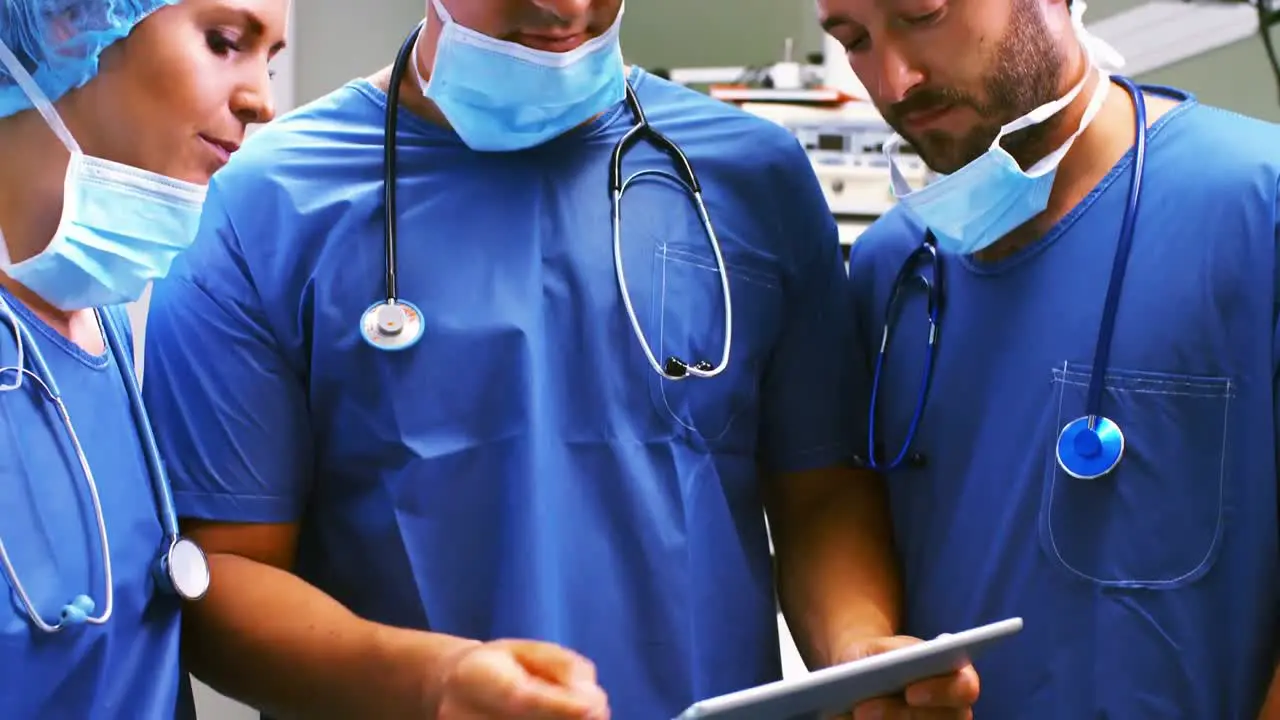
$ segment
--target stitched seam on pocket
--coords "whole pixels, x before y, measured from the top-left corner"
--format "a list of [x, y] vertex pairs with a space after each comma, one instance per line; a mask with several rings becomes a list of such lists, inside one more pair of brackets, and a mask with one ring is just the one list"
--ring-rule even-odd
[[[657, 356], [659, 363], [663, 363], [663, 358], [667, 356], [665, 348], [665, 330], [667, 287], [667, 275], [666, 252], [664, 247], [661, 255], [663, 259], [661, 276], [658, 327], [658, 351]], [[657, 382], [662, 399], [668, 414], [675, 422], [689, 431], [697, 433], [697, 429], [682, 419], [672, 406], [666, 391], [667, 383], [666, 379], [654, 373], [650, 382]], [[681, 382], [698, 381], [686, 379]]]
[[[714, 258], [708, 258], [691, 252], [674, 249], [669, 246], [664, 246], [659, 249], [665, 262], [675, 262], [713, 272], [719, 272]], [[777, 289], [779, 285], [776, 279], [763, 272], [746, 268], [740, 264], [730, 262], [726, 259], [725, 264], [728, 275], [771, 289]]]
[[[1230, 398], [1234, 391], [1234, 384], [1230, 378], [1194, 377], [1181, 377], [1174, 375], [1158, 378], [1124, 374], [1109, 374], [1104, 375], [1104, 387], [1118, 392], [1211, 398]], [[1079, 387], [1088, 387], [1091, 381], [1091, 373], [1053, 368], [1052, 373], [1054, 383]]]
[[[1049, 543], [1060, 566], [1077, 577], [1103, 587], [1162, 589], [1180, 585], [1203, 571], [1214, 556], [1222, 540], [1225, 520], [1225, 478], [1228, 454], [1229, 426], [1231, 400], [1234, 396], [1234, 385], [1228, 377], [1221, 381], [1222, 393], [1208, 394], [1163, 392], [1153, 394], [1174, 395], [1180, 394], [1211, 399], [1223, 398], [1223, 431], [1221, 440], [1215, 530], [1211, 541], [1200, 561], [1188, 571], [1174, 578], [1162, 579], [1143, 579], [1109, 580], [1093, 576], [1075, 567], [1063, 557], [1054, 532], [1053, 514], [1055, 491], [1061, 470], [1055, 456], [1050, 459], [1052, 474], [1044, 508]], [[1055, 368], [1053, 382], [1059, 386], [1057, 417], [1058, 424], [1062, 424], [1062, 408], [1065, 402], [1065, 386], [1070, 385], [1087, 387], [1087, 382], [1069, 382], [1063, 379], [1064, 375], [1083, 375]], [[1145, 392], [1124, 388], [1117, 388], [1121, 392]]]
[[[658, 383], [658, 388], [669, 417], [686, 430], [707, 442], [716, 442], [727, 436], [746, 409], [745, 407], [735, 408], [722, 429], [714, 434], [708, 434], [691, 423], [684, 421], [672, 406], [671, 401], [667, 393], [668, 381], [654, 373], [650, 381]], [[665, 245], [658, 248], [658, 254], [662, 259], [662, 272], [661, 276], [658, 326], [659, 332], [657, 357], [660, 363], [668, 354], [665, 348], [666, 335], [665, 330], [667, 287], [667, 262], [671, 261], [708, 270], [715, 271], [714, 264], [712, 267], [671, 257], [672, 250]], [[698, 378], [689, 378], [679, 382], [699, 382]], [[757, 282], [769, 289], [775, 286]], [[732, 276], [734, 268], [729, 268]]]

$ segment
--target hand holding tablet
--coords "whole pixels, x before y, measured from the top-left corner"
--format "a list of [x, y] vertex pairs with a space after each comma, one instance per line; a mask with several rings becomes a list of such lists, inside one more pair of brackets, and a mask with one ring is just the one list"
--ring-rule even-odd
[[[907, 684], [904, 690], [891, 695], [863, 701], [853, 708], [851, 717], [855, 720], [874, 718], [885, 720], [914, 717], [912, 711], [927, 711], [927, 717], [939, 720], [969, 720], [973, 717], [971, 708], [978, 698], [980, 686], [977, 672], [969, 662], [965, 661], [962, 667], [948, 674], [928, 677]], [[906, 636], [870, 639], [856, 646], [842, 659], [842, 663], [854, 662], [923, 643], [920, 639]], [[937, 639], [951, 637], [948, 633]]]
[[978, 696], [978, 680], [969, 660], [984, 648], [1022, 630], [1022, 619], [1014, 618], [926, 641], [903, 637], [873, 639], [850, 651], [854, 661], [818, 670], [801, 677], [780, 681], [694, 703], [677, 720], [777, 720], [793, 718], [823, 718], [853, 711], [855, 719], [874, 716], [876, 710], [886, 711], [882, 718], [915, 717], [910, 711], [919, 711], [919, 716], [943, 720], [972, 718], [971, 706]]

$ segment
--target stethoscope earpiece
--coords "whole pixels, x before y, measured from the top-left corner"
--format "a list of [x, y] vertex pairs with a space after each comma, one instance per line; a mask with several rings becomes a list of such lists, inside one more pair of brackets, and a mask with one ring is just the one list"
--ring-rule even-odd
[[663, 367], [665, 376], [672, 380], [680, 380], [690, 376], [705, 376], [715, 370], [715, 366], [705, 360], [699, 361], [691, 366], [686, 362], [675, 356], [669, 356]]
[[89, 596], [80, 593], [71, 602], [62, 608], [59, 625], [63, 626], [80, 625], [85, 623], [95, 610], [96, 604]]

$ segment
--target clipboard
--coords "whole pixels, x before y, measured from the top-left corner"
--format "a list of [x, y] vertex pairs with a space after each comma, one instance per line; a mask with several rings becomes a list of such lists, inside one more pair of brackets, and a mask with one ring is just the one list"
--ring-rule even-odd
[[674, 720], [777, 720], [833, 715], [845, 712], [862, 701], [897, 693], [916, 681], [953, 672], [961, 668], [982, 650], [1019, 632], [1023, 625], [1021, 617], [1005, 620], [901, 648], [852, 662], [818, 670], [801, 677], [783, 680], [696, 702]]

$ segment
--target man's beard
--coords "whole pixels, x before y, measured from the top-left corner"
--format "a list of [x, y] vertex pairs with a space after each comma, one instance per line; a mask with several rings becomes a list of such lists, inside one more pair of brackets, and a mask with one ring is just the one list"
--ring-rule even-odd
[[[923, 88], [884, 111], [885, 119], [915, 150], [929, 167], [937, 172], [948, 174], [960, 169], [988, 151], [1004, 125], [1040, 106], [1058, 99], [1063, 71], [1062, 55], [1039, 12], [1035, 0], [1015, 0], [1007, 31], [997, 47], [992, 67], [983, 82], [985, 101], [960, 91], [947, 88]], [[959, 136], [943, 130], [927, 130], [917, 136], [906, 131], [901, 118], [909, 113], [939, 109], [948, 106], [969, 107], [981, 118], [976, 126]], [[1001, 144], [1015, 156], [1019, 150], [1038, 147], [1056, 122], [1051, 120], [1009, 135]]]

